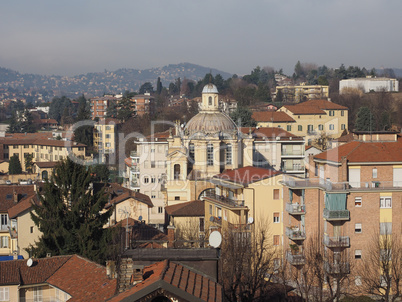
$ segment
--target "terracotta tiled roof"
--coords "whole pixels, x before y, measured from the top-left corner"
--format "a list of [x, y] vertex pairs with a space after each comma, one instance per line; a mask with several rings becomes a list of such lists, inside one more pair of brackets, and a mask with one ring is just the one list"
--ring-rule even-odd
[[38, 167], [42, 169], [45, 168], [53, 168], [60, 162], [56, 161], [53, 161], [49, 162], [35, 162], [34, 164], [38, 166]]
[[229, 181], [246, 185], [268, 178], [273, 177], [277, 175], [282, 174], [282, 172], [271, 169], [267, 169], [249, 166], [245, 167], [231, 170], [227, 170], [222, 173], [212, 177], [217, 179]]
[[76, 143], [72, 141], [63, 141], [61, 140], [49, 139], [53, 137], [48, 134], [37, 133], [17, 134], [13, 134], [7, 135], [4, 137], [0, 137], [0, 144], [13, 145], [41, 145], [46, 146], [65, 147], [69, 147], [74, 148], [87, 146], [80, 143]]
[[305, 102], [298, 104], [299, 105], [311, 106], [315, 106], [323, 110], [349, 110], [347, 107], [343, 106], [340, 105], [327, 100], [323, 100], [316, 99], [314, 100], [309, 100]]
[[205, 214], [205, 208], [204, 201], [200, 200], [194, 200], [196, 201], [192, 201], [174, 205], [164, 207], [167, 214], [174, 216], [185, 216], [183, 217], [192, 216], [204, 216]]
[[96, 301], [103, 301], [109, 298], [115, 294], [116, 287], [117, 283], [117, 279], [109, 279], [106, 274], [106, 268], [87, 259], [81, 257], [77, 255], [74, 255], [69, 258], [67, 262], [62, 266], [51, 276], [46, 281], [50, 284], [66, 292], [73, 297], [67, 301], [73, 302]]
[[27, 260], [20, 260], [4, 261], [0, 262], [0, 285], [10, 285], [14, 284], [27, 285], [45, 283], [47, 279], [51, 276], [65, 263], [72, 257], [70, 256], [59, 256], [57, 257], [51, 257], [47, 258], [33, 259], [33, 265], [30, 267], [27, 266]]
[[165, 260], [154, 264], [144, 268], [143, 277], [144, 275], [145, 280], [135, 285], [131, 288], [107, 301], [113, 302], [122, 301], [126, 298], [138, 299], [161, 288], [178, 296], [186, 296], [191, 295], [195, 299], [203, 301], [214, 302], [222, 301], [222, 286], [208, 278], [176, 263]]
[[18, 215], [31, 208], [33, 203], [39, 204], [39, 201], [35, 192], [34, 194], [25, 198], [19, 202], [9, 209], [8, 208], [8, 212], [10, 219], [13, 219], [17, 217]]
[[132, 165], [132, 159], [131, 158], [127, 158], [124, 160], [126, 165], [129, 167], [133, 166]]
[[282, 106], [291, 112], [296, 115], [308, 115], [313, 114], [322, 115], [326, 115], [325, 111], [324, 111], [319, 108], [315, 106], [308, 105], [304, 105], [304, 103], [299, 103], [301, 104], [293, 105], [288, 105]]
[[[154, 133], [153, 135], [150, 135], [146, 137], [146, 140], [149, 141], [153, 139], [156, 139], [164, 141], [165, 140], [170, 137], [170, 130], [166, 130], [166, 131]], [[171, 128], [172, 135], [175, 135], [176, 131], [175, 128]]]
[[[290, 136], [292, 139], [299, 140], [303, 140], [303, 137], [299, 137], [281, 128], [275, 127], [261, 127], [257, 128], [253, 127], [251, 129], [252, 136], [256, 139], [274, 140], [278, 137], [282, 140], [289, 140]], [[250, 130], [250, 127], [241, 127], [240, 130], [243, 134], [249, 134]]]
[[253, 112], [252, 117], [255, 121], [260, 122], [295, 122], [295, 120], [289, 116], [289, 115], [284, 112], [278, 111], [255, 111], [257, 112]]
[[104, 208], [108, 208], [114, 204], [120, 203], [121, 202], [127, 199], [132, 198], [136, 200], [146, 204], [150, 207], [154, 206], [149, 196], [138, 192], [133, 191], [127, 188], [125, 188], [118, 184], [114, 183], [110, 183], [108, 188], [107, 191], [110, 195], [111, 199], [109, 203]]
[[402, 162], [402, 141], [398, 140], [397, 142], [369, 142], [353, 141], [317, 155], [313, 158], [319, 160], [325, 160], [335, 162], [341, 162], [342, 157], [346, 157], [349, 163], [361, 163], [380, 162], [384, 163], [389, 162]]
[[6, 212], [17, 204], [18, 203], [14, 201], [14, 196], [16, 196], [18, 202], [22, 202], [22, 201], [35, 193], [34, 186], [35, 185], [0, 185], [0, 212]]

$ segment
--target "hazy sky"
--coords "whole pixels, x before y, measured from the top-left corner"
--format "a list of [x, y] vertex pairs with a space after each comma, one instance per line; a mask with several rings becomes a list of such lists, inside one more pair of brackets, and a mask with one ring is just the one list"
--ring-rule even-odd
[[27, 73], [70, 75], [122, 68], [144, 69], [185, 62], [192, 63], [240, 75], [249, 73], [256, 66], [271, 66], [291, 74], [297, 61], [332, 67], [355, 65], [368, 68], [379, 67], [402, 68], [402, 39], [399, 31], [402, 27], [402, 0], [213, 0], [196, 1], [192, 0], [106, 0], [17, 0], [13, 1], [2, 1], [0, 12], [0, 66]]

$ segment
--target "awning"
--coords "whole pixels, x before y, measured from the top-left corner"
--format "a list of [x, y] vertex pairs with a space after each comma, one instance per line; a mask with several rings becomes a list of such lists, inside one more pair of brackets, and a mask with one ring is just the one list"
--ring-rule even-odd
[[346, 201], [347, 203], [346, 197], [346, 193], [340, 193], [332, 194], [326, 193], [325, 206], [328, 210], [334, 211], [341, 210], [346, 210]]

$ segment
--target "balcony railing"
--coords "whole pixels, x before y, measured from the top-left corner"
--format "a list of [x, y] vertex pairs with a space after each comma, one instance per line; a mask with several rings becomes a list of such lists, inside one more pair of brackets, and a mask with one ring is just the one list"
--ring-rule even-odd
[[207, 193], [204, 197], [224, 203], [225, 203], [231, 206], [238, 207], [244, 207], [244, 200], [239, 200], [231, 199], [231, 198], [216, 194], [211, 192], [207, 192]]
[[323, 215], [323, 217], [329, 221], [340, 220], [349, 220], [350, 216], [350, 214], [349, 210], [330, 210], [326, 208], [324, 208]]
[[329, 274], [349, 274], [350, 272], [350, 265], [348, 262], [336, 263], [330, 263], [327, 261], [325, 261], [324, 264], [324, 270]]
[[303, 151], [295, 151], [291, 150], [293, 151], [282, 150], [282, 151], [281, 155], [284, 156], [304, 156]]
[[132, 171], [130, 172], [140, 172], [140, 168], [137, 166], [131, 166], [130, 170]]
[[327, 235], [324, 235], [324, 237], [323, 242], [325, 246], [330, 247], [349, 247], [350, 245], [350, 238], [347, 236], [335, 237], [331, 237]]
[[304, 215], [305, 213], [305, 205], [301, 205], [297, 203], [287, 203], [286, 206], [286, 210], [289, 214], [294, 215]]
[[9, 225], [0, 225], [0, 231], [8, 231], [9, 229]]
[[286, 231], [285, 232], [288, 237], [293, 240], [304, 240], [306, 237], [305, 231], [301, 231], [301, 230], [290, 227], [286, 227]]
[[287, 165], [282, 166], [282, 171], [285, 172], [289, 172], [294, 171], [298, 172], [305, 171], [305, 169], [304, 165], [296, 164], [288, 166], [285, 166]]
[[130, 157], [139, 157], [139, 155], [137, 151], [131, 151], [130, 153]]
[[396, 189], [394, 188], [402, 189], [402, 181], [381, 181], [359, 182], [333, 182], [326, 180], [317, 178], [305, 179], [298, 178], [287, 175], [284, 175], [282, 183], [287, 186], [293, 188], [304, 188], [315, 187], [323, 189], [327, 191], [346, 191], [379, 190]]
[[294, 253], [293, 253], [290, 251], [286, 251], [286, 258], [288, 262], [292, 265], [296, 265], [294, 266], [300, 265], [304, 265], [305, 263], [305, 257], [303, 253], [298, 253], [300, 252]]

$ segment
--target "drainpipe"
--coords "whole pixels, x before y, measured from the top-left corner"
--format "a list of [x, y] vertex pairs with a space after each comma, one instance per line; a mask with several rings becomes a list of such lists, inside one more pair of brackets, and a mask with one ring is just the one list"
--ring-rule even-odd
[[243, 188], [246, 189], [253, 190], [253, 213], [254, 225], [255, 223], [255, 188], [251, 188], [247, 187], [249, 188]]

